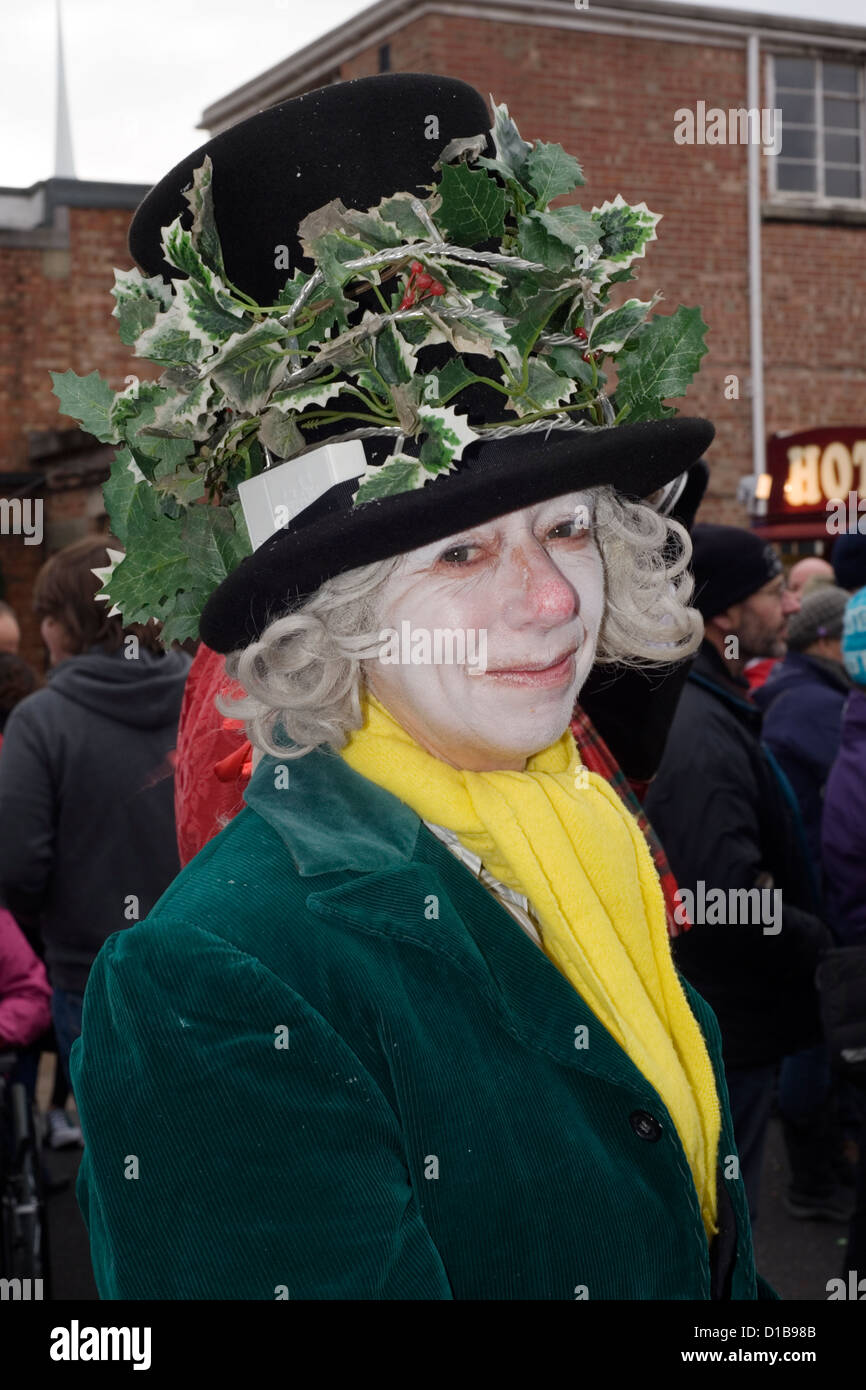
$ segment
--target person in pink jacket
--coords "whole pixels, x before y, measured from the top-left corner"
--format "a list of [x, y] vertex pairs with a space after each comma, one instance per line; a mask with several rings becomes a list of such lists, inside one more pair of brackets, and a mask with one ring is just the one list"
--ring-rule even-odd
[[23, 1049], [36, 1040], [49, 1026], [51, 1019], [51, 988], [48, 983], [44, 965], [31, 948], [10, 912], [0, 906], [0, 1051]]

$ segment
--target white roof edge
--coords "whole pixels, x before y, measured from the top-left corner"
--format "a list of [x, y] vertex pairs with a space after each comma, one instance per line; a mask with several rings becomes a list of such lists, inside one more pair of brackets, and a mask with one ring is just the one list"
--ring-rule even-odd
[[635, 29], [647, 36], [705, 39], [717, 43], [742, 44], [750, 32], [777, 42], [801, 43], [810, 38], [835, 47], [843, 45], [866, 51], [866, 26], [737, 10], [721, 11], [701, 5], [672, 4], [657, 0], [595, 0], [585, 9], [576, 9], [572, 0], [472, 0], [468, 3], [440, 3], [436, 0], [381, 0], [210, 105], [203, 112], [198, 127], [214, 134], [273, 101], [293, 95], [293, 88], [308, 89], [311, 81], [332, 71], [362, 49], [384, 40], [400, 24], [432, 12], [572, 29], [583, 28], [595, 32], [628, 32]]

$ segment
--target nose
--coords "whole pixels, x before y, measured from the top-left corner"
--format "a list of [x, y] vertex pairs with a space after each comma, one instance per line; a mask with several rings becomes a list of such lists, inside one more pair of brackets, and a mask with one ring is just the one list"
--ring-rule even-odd
[[515, 628], [529, 624], [552, 628], [568, 620], [579, 611], [579, 600], [576, 591], [563, 575], [540, 543], [532, 539], [512, 546], [500, 571], [500, 579], [504, 616], [509, 625]]
[[782, 596], [782, 611], [785, 616], [789, 616], [800, 611], [802, 603], [800, 594], [789, 589], [784, 589]]

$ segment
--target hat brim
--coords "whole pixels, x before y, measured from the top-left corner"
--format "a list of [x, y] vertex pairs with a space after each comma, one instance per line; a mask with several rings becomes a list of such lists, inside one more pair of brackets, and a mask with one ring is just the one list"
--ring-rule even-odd
[[693, 417], [680, 417], [582, 432], [561, 430], [471, 444], [457, 470], [440, 476], [421, 488], [354, 506], [350, 503], [357, 481], [340, 484], [274, 534], [222, 582], [208, 600], [200, 620], [200, 637], [210, 648], [225, 654], [256, 641], [271, 621], [300, 604], [327, 579], [357, 567], [393, 557], [528, 506], [568, 493], [600, 485], [612, 485], [618, 492], [638, 498], [647, 496], [698, 461], [715, 434], [711, 422]]

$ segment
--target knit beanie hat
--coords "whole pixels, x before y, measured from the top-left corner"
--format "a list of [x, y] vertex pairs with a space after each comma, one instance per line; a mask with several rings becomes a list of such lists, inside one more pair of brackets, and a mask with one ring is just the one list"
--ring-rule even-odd
[[837, 584], [851, 594], [866, 585], [866, 536], [858, 533], [849, 533], [839, 537], [834, 544], [831, 559]]
[[756, 592], [782, 572], [781, 560], [772, 546], [753, 532], [737, 527], [700, 523], [693, 527], [692, 535], [695, 594], [692, 601], [706, 621]]
[[857, 685], [866, 686], [866, 586], [851, 597], [845, 610], [842, 646], [844, 664], [849, 676]]
[[788, 619], [787, 645], [791, 650], [802, 652], [823, 637], [838, 638], [842, 636], [844, 616], [849, 597], [845, 591], [834, 585], [821, 584], [803, 597], [800, 610]]

